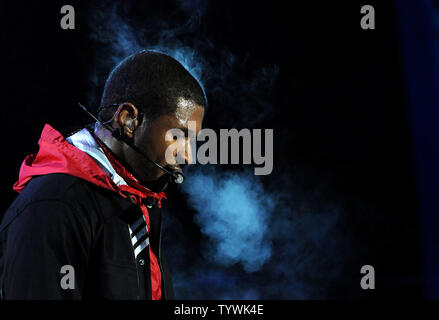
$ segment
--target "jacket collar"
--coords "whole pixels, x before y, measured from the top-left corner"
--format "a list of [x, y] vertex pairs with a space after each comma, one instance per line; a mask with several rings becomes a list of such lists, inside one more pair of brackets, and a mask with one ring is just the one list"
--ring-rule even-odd
[[[80, 149], [65, 139], [57, 130], [46, 124], [43, 129], [39, 142], [39, 149], [38, 153], [27, 156], [21, 166], [18, 180], [14, 185], [13, 189], [20, 193], [31, 179], [35, 176], [53, 173], [62, 173], [71, 175], [88, 181], [99, 187], [120, 193], [124, 198], [133, 195], [139, 198], [145, 198], [150, 197], [157, 200], [159, 207], [162, 199], [167, 197], [164, 193], [155, 193], [144, 187], [118, 162], [108, 149], [90, 134], [90, 136], [80, 131], [81, 134], [71, 140], [72, 142], [76, 141], [78, 145], [83, 147], [85, 151]], [[98, 144], [101, 149], [97, 149]]]
[[89, 155], [99, 166], [112, 180], [117, 186], [124, 185], [128, 185], [123, 178], [119, 176], [115, 170], [106, 156], [102, 148], [98, 144], [94, 138], [88, 130], [84, 128], [67, 138], [66, 140], [72, 144], [76, 147]]

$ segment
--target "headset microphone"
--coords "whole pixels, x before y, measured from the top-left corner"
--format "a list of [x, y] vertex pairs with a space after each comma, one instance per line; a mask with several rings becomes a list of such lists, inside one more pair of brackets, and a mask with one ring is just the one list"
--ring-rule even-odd
[[[165, 168], [156, 162], [152, 160], [141, 150], [125, 137], [120, 130], [114, 130], [111, 126], [106, 123], [103, 123], [83, 106], [81, 103], [78, 103], [82, 110], [83, 110], [97, 122], [106, 129], [110, 131], [115, 138], [122, 141], [133, 149], [138, 153], [142, 155], [143, 157], [163, 171], [170, 175], [170, 181], [176, 184], [181, 184], [184, 180], [184, 176], [181, 172], [176, 170], [170, 171]], [[134, 128], [132, 122], [130, 126]]]

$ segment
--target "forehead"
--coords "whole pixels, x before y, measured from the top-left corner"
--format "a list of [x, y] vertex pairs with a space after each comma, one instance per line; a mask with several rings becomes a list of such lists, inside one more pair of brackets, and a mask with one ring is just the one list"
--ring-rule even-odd
[[162, 115], [158, 117], [153, 121], [152, 126], [158, 128], [165, 129], [167, 130], [173, 128], [187, 128], [190, 121], [195, 121], [198, 131], [201, 127], [201, 124], [203, 120], [204, 114], [204, 108], [193, 101], [189, 99], [179, 98], [176, 103], [176, 107], [174, 111], [170, 113]]
[[[197, 104], [192, 100], [181, 97], [179, 97], [176, 102], [176, 108], [173, 114], [180, 125], [184, 125], [190, 120], [201, 121], [203, 116], [204, 112], [204, 108]], [[200, 117], [201, 119], [196, 119]]]

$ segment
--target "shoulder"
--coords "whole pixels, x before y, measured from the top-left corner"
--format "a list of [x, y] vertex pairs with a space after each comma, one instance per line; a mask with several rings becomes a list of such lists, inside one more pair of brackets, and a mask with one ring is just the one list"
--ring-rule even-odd
[[[41, 215], [45, 218], [66, 220], [67, 219], [73, 219], [77, 222], [86, 223], [94, 229], [111, 218], [128, 209], [132, 204], [129, 200], [121, 197], [115, 192], [98, 187], [89, 182], [79, 178], [64, 174], [57, 173], [40, 176], [33, 178], [26, 187], [11, 205], [5, 214], [0, 226], [0, 232], [18, 216], [25, 215], [27, 211], [35, 213], [32, 220]], [[59, 216], [50, 212], [68, 212]]]
[[95, 191], [94, 192], [92, 184], [84, 180], [70, 175], [58, 173], [50, 174], [33, 177], [11, 205], [8, 211], [12, 209], [16, 211], [22, 211], [31, 206], [32, 207], [42, 203], [61, 204], [66, 207], [74, 208], [88, 202], [92, 203]]
[[107, 216], [112, 215], [117, 208], [117, 204], [120, 203], [124, 206], [128, 205], [125, 199], [118, 197], [117, 193], [98, 187], [82, 179], [69, 175], [56, 173], [35, 177], [31, 180], [18, 197], [14, 201], [5, 214], [2, 222], [0, 226], [0, 232], [15, 220], [19, 220], [26, 223], [38, 223], [38, 221], [51, 221], [56, 224], [74, 223], [84, 225], [94, 228], [105, 220]]
[[81, 182], [77, 178], [62, 174], [50, 174], [32, 178], [24, 189], [17, 197], [5, 213], [0, 226], [0, 232], [9, 226], [13, 221], [15, 225], [27, 224], [35, 226], [45, 223], [49, 220], [60, 223], [64, 220], [70, 219], [76, 211], [73, 199], [80, 189]]
[[21, 204], [25, 204], [29, 202], [41, 200], [62, 200], [65, 202], [75, 201], [79, 194], [87, 194], [92, 184], [84, 180], [70, 175], [59, 173], [54, 173], [35, 177], [30, 180], [28, 184], [17, 198]]

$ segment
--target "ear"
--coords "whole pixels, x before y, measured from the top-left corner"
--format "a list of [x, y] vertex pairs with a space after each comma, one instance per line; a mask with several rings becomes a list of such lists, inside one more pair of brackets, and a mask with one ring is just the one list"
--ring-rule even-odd
[[137, 129], [139, 122], [137, 119], [139, 112], [137, 108], [132, 103], [128, 102], [123, 102], [118, 108], [114, 121], [116, 122], [115, 125], [123, 131], [123, 133], [127, 138], [132, 139], [134, 135], [134, 131]]

